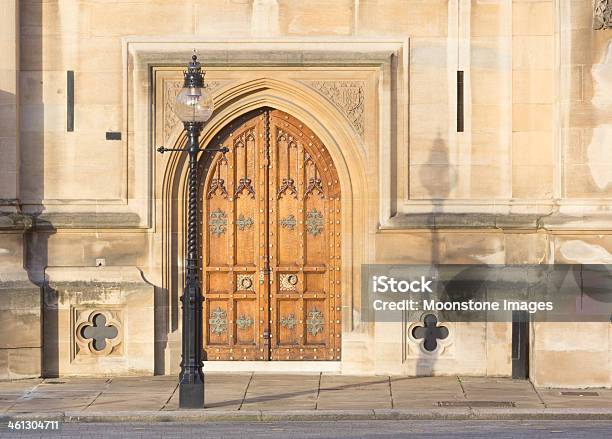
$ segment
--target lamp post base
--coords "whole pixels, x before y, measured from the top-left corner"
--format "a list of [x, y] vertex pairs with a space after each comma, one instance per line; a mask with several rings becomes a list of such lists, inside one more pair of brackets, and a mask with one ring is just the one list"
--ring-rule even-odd
[[179, 383], [179, 408], [192, 409], [200, 409], [204, 408], [204, 382], [198, 383]]

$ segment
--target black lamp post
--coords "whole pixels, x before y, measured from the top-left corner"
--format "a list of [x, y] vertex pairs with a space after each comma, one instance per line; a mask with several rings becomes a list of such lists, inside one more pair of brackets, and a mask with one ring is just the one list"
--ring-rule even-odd
[[197, 204], [197, 156], [200, 151], [228, 152], [228, 147], [199, 149], [199, 135], [205, 122], [210, 118], [214, 109], [212, 97], [204, 85], [204, 74], [194, 52], [192, 59], [184, 73], [184, 84], [176, 99], [175, 112], [183, 123], [188, 137], [186, 148], [158, 148], [158, 152], [163, 153], [167, 151], [187, 151], [189, 156], [188, 191], [188, 211], [186, 273], [183, 294], [181, 298], [182, 306], [182, 353], [181, 370], [179, 378], [179, 408], [204, 408], [203, 342], [202, 333], [202, 304], [203, 300], [198, 271], [199, 254]]

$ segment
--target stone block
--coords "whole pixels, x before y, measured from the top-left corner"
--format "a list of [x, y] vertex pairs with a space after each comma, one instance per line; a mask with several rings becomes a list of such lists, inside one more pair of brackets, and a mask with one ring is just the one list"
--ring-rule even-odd
[[472, 107], [471, 122], [472, 128], [476, 131], [497, 132], [501, 131], [504, 127], [509, 125], [508, 117], [505, 116], [506, 113], [501, 105], [490, 105], [474, 104]]
[[507, 166], [494, 164], [483, 165], [477, 164], [473, 164], [470, 168], [469, 177], [470, 181], [469, 192], [469, 197], [475, 198], [486, 199], [505, 198], [507, 195], [507, 189], [510, 185], [510, 178]]
[[464, 233], [450, 233], [443, 235], [445, 252], [444, 257], [441, 262], [449, 264], [470, 264], [475, 263], [480, 264], [484, 263], [489, 264], [503, 264], [505, 260], [505, 252], [503, 236], [494, 234]]
[[612, 188], [609, 183], [612, 181], [612, 177], [609, 164], [590, 163], [588, 164], [565, 164], [564, 169], [564, 193], [566, 197], [575, 198], [607, 198], [612, 196]]
[[[41, 342], [40, 331], [41, 315], [40, 308], [35, 305], [41, 301], [37, 296], [37, 302], [32, 303], [29, 309], [0, 310], [0, 334], [11, 334], [11, 336], [0, 339], [0, 349], [11, 349], [25, 347], [40, 347]], [[3, 290], [0, 294], [7, 294]]]
[[513, 165], [546, 165], [550, 166], [554, 163], [553, 150], [553, 133], [548, 131], [522, 131], [512, 133], [512, 161]]
[[471, 151], [463, 157], [460, 157], [459, 163], [465, 164], [482, 165], [489, 165], [498, 166], [500, 162], [500, 152], [504, 150], [507, 142], [499, 133], [493, 132], [485, 132], [476, 130], [472, 130], [471, 142]]
[[75, 72], [75, 104], [117, 105], [121, 105], [122, 75], [120, 72]]
[[448, 94], [448, 73], [445, 69], [429, 66], [423, 66], [415, 65], [410, 70], [410, 101], [412, 105], [417, 104], [447, 104], [449, 99]]
[[553, 102], [554, 77], [552, 70], [514, 70], [512, 81], [512, 99], [513, 103], [520, 103], [549, 104]]
[[512, 372], [512, 357], [511, 353], [512, 333], [512, 324], [505, 322], [486, 322], [486, 346], [487, 376], [511, 376]]
[[549, 104], [515, 104], [513, 107], [513, 114], [512, 131], [544, 131], [552, 129], [553, 117], [553, 106]]
[[[0, 334], [4, 335], [0, 339], [0, 378], [13, 379], [40, 376], [41, 370], [40, 366], [41, 336], [41, 290], [37, 285], [30, 281], [28, 273], [19, 266], [0, 263]], [[13, 234], [13, 237], [21, 238], [21, 234]], [[0, 238], [8, 236], [4, 234]]]
[[540, 1], [536, 2], [513, 2], [512, 9], [512, 31], [514, 35], [552, 35], [554, 30], [554, 24], [555, 12], [552, 1]]
[[353, 13], [354, 2], [350, 0], [339, 0], [332, 2], [324, 0], [314, 0], [307, 2], [301, 2], [282, 0], [279, 3], [279, 29], [281, 34], [292, 35], [349, 35], [353, 32], [354, 11]]
[[543, 234], [505, 234], [506, 264], [538, 264], [547, 262], [548, 244], [547, 235]]
[[[88, 4], [89, 24], [89, 35], [102, 37], [132, 35], [183, 35], [193, 33], [194, 27], [193, 7], [191, 2], [172, 0], [151, 0], [149, 1], [139, 1], [127, 3], [121, 2], [95, 2]], [[222, 14], [212, 8], [208, 11], [212, 15]]]
[[476, 68], [471, 70], [471, 79], [470, 77], [472, 105], [507, 105], [506, 91], [504, 89], [503, 84], [507, 75], [506, 72], [492, 69]]
[[472, 2], [471, 8], [470, 27], [471, 36], [497, 36], [504, 32], [503, 22], [507, 20], [507, 18], [504, 13], [505, 11], [503, 5], [499, 2]]
[[513, 41], [512, 61], [514, 69], [551, 69], [553, 66], [554, 57], [553, 42], [554, 40], [552, 36], [514, 36]]
[[195, 32], [202, 35], [217, 35], [221, 32], [226, 35], [250, 35], [252, 27], [251, 22], [252, 17], [251, 13], [252, 7], [252, 2], [243, 0], [234, 1], [218, 0], [196, 0], [192, 2], [194, 6], [194, 13], [196, 17]]
[[45, 324], [44, 329], [44, 375], [49, 376], [76, 375], [153, 375], [155, 362], [154, 351], [154, 310], [153, 305], [154, 287], [143, 280], [141, 273], [136, 267], [108, 267], [50, 267], [45, 270], [46, 283], [44, 301]]
[[537, 350], [533, 352], [531, 378], [536, 386], [549, 387], [583, 388], [588, 387], [611, 387], [610, 371], [612, 367], [610, 363], [610, 354], [606, 351], [593, 352], [580, 349], [571, 349], [573, 350], [559, 351]]
[[545, 199], [552, 197], [553, 187], [553, 177], [554, 167], [551, 165], [547, 166], [543, 165], [512, 165], [512, 196], [515, 198], [526, 198]]
[[357, 29], [357, 33], [362, 35], [381, 34], [390, 34], [420, 37], [425, 36], [435, 36], [446, 37], [448, 24], [448, 2], [444, 0], [429, 0], [425, 2], [418, 0], [361, 0], [359, 4], [359, 11]]
[[8, 349], [8, 357], [9, 373], [10, 379], [20, 379], [38, 377], [41, 375], [41, 348], [39, 347], [28, 348]]

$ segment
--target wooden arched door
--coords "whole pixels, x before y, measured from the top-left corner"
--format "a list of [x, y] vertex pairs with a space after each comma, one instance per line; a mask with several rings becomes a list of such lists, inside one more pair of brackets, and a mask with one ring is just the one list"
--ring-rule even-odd
[[216, 137], [215, 144], [226, 145], [230, 149], [225, 157], [218, 154], [212, 161], [202, 163], [200, 198], [204, 307], [204, 340], [207, 360], [339, 360], [341, 343], [341, 301], [340, 266], [341, 234], [340, 187], [337, 173], [327, 149], [311, 130], [294, 117], [275, 109], [261, 109], [236, 120]]

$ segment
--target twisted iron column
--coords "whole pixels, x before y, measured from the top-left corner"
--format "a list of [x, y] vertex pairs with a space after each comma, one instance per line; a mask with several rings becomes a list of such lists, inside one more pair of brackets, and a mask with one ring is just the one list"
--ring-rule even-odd
[[200, 122], [185, 122], [184, 126], [188, 136], [187, 151], [189, 155], [188, 192], [188, 212], [186, 274], [184, 291], [181, 298], [182, 304], [182, 351], [181, 372], [179, 378], [179, 407], [184, 408], [204, 408], [204, 376], [202, 370], [203, 364], [202, 311], [202, 295], [198, 271], [198, 256], [199, 252], [198, 239], [197, 190], [197, 157], [199, 150], [199, 135], [204, 124]]

